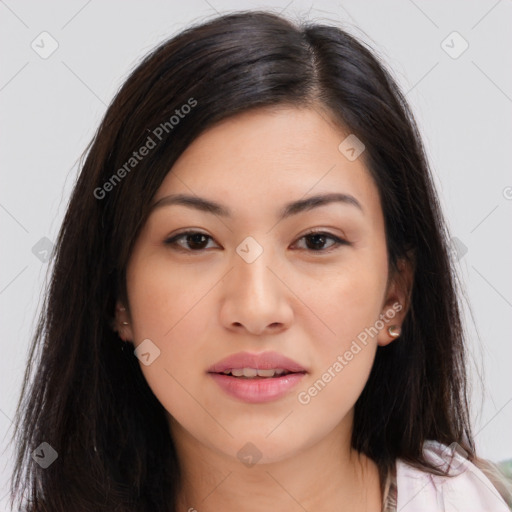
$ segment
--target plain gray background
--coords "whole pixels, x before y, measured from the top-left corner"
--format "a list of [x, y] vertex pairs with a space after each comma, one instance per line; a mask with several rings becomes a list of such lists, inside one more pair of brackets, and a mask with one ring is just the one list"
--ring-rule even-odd
[[[472, 312], [466, 311], [472, 362], [472, 414], [479, 454], [496, 461], [512, 457], [512, 343], [509, 329], [512, 317], [512, 240], [511, 234], [512, 202], [511, 144], [512, 132], [511, 0], [453, 1], [394, 0], [390, 1], [321, 1], [237, 2], [225, 0], [193, 0], [186, 3], [155, 1], [46, 1], [0, 1], [0, 36], [1, 40], [0, 103], [2, 116], [0, 214], [2, 234], [2, 263], [0, 267], [1, 348], [0, 367], [0, 486], [0, 510], [7, 510], [6, 485], [12, 466], [10, 440], [14, 412], [48, 263], [44, 262], [45, 239], [55, 240], [78, 169], [78, 159], [95, 131], [113, 95], [142, 56], [156, 45], [191, 23], [238, 9], [268, 8], [291, 17], [338, 25], [369, 43], [392, 70], [412, 106], [424, 138], [439, 193], [454, 239], [453, 246]], [[479, 376], [485, 379], [484, 389]]]

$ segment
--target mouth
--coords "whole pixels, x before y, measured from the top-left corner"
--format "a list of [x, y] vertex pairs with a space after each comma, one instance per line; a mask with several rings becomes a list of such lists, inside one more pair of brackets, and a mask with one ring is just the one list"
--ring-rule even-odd
[[227, 369], [221, 372], [211, 372], [221, 375], [230, 376], [239, 379], [257, 380], [266, 379], [272, 379], [279, 378], [296, 373], [307, 373], [304, 371], [298, 372], [286, 370], [282, 368], [270, 369], [241, 368], [240, 368]]
[[256, 378], [254, 377], [272, 378], [276, 375], [281, 375], [284, 373], [305, 373], [306, 369], [294, 360], [277, 352], [270, 351], [261, 353], [240, 352], [229, 356], [219, 361], [207, 369], [208, 373], [230, 374], [235, 377]]
[[286, 397], [308, 372], [305, 368], [295, 361], [277, 352], [266, 352], [258, 354], [244, 352], [229, 356], [210, 367], [207, 372], [225, 394], [231, 398], [248, 403], [263, 403], [277, 400]]

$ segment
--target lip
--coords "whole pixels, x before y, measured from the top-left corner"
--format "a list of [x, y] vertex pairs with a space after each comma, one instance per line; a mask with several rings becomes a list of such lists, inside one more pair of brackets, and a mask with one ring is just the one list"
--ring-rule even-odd
[[[214, 364], [208, 369], [208, 373], [224, 392], [235, 398], [248, 403], [263, 403], [273, 401], [285, 396], [309, 372], [297, 362], [276, 352], [267, 352], [256, 354], [241, 352], [230, 356]], [[293, 373], [277, 377], [248, 379], [239, 378], [221, 373], [234, 368], [245, 368], [266, 369], [281, 368]]]
[[217, 373], [211, 373], [209, 374], [218, 385], [229, 395], [235, 398], [248, 403], [263, 403], [273, 401], [285, 396], [294, 387], [300, 382], [306, 373], [292, 373], [278, 377], [255, 379], [245, 379]]
[[240, 352], [229, 356], [219, 361], [206, 370], [209, 373], [221, 373], [226, 370], [246, 368], [263, 369], [270, 369], [281, 368], [290, 372], [308, 372], [299, 363], [283, 355], [276, 352], [269, 351], [269, 352], [258, 353]]

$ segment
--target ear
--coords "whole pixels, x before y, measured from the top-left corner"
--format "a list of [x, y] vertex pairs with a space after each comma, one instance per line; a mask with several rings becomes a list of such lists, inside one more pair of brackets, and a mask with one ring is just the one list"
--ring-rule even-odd
[[118, 332], [119, 336], [122, 340], [127, 342], [133, 340], [133, 334], [131, 326], [131, 320], [129, 312], [125, 305], [119, 300], [116, 303], [115, 312], [115, 316], [111, 324], [112, 329], [116, 332]]
[[384, 302], [380, 317], [384, 325], [377, 337], [377, 344], [384, 347], [400, 336], [402, 326], [407, 313], [409, 311], [414, 277], [414, 259], [409, 255], [405, 258], [398, 260], [396, 269], [391, 272], [389, 278]]

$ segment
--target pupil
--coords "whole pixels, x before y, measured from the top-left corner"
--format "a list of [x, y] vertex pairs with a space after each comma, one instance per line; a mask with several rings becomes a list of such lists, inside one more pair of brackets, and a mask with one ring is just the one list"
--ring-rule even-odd
[[[189, 241], [189, 245], [193, 248], [194, 244], [199, 244], [200, 246], [205, 242], [198, 242], [196, 238], [201, 237], [205, 238], [205, 235], [201, 234], [191, 234], [193, 235], [188, 235], [188, 240], [192, 239], [194, 240], [190, 243]], [[198, 247], [201, 248], [203, 247]]]
[[312, 244], [316, 247], [312, 247], [315, 249], [322, 248], [318, 246], [320, 245], [321, 247], [325, 242], [325, 236], [320, 234], [314, 234], [316, 235], [312, 235], [308, 238], [311, 240], [311, 239], [320, 239], [320, 243], [318, 245], [318, 240], [316, 244]]

